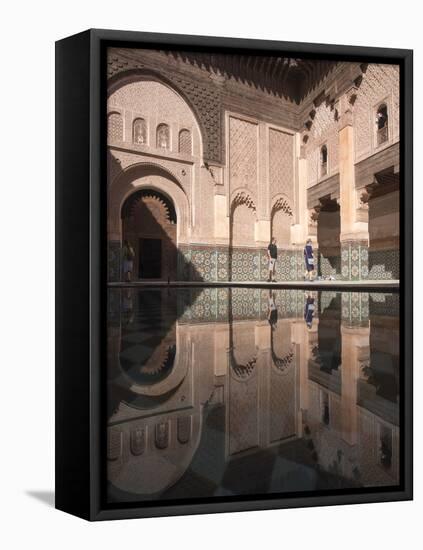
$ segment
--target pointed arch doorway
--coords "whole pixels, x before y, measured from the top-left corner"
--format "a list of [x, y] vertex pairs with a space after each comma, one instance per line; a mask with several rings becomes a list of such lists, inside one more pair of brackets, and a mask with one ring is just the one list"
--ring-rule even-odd
[[135, 252], [133, 279], [144, 280], [175, 280], [177, 275], [177, 219], [175, 207], [171, 199], [164, 194], [154, 189], [144, 188], [131, 194], [124, 202], [121, 213], [123, 242], [128, 241], [132, 246]]

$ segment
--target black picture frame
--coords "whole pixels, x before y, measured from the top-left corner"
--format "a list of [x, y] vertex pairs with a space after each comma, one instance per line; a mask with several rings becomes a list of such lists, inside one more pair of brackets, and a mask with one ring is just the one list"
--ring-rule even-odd
[[[88, 520], [100, 520], [317, 506], [410, 500], [413, 494], [413, 459], [412, 288], [412, 223], [413, 109], [413, 54], [411, 50], [285, 42], [91, 29], [56, 42], [56, 434], [56, 508]], [[104, 387], [102, 373], [106, 359], [105, 332], [106, 298], [106, 266], [105, 127], [105, 49], [111, 45], [138, 47], [158, 47], [219, 49], [236, 53], [255, 50], [318, 58], [391, 63], [400, 64], [400, 128], [401, 196], [400, 213], [401, 235], [400, 301], [401, 353], [401, 382], [405, 399], [401, 399], [401, 484], [398, 489], [382, 488], [308, 495], [225, 498], [167, 504], [151, 503], [132, 505], [106, 506], [102, 494], [102, 450], [105, 444], [102, 426], [102, 394]]]

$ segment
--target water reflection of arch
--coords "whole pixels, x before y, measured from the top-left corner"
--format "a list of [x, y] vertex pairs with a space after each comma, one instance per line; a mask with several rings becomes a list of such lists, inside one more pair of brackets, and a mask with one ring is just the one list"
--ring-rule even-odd
[[[200, 366], [192, 363], [192, 341], [189, 332], [179, 325], [176, 318], [177, 308], [168, 305], [172, 300], [172, 294], [162, 290], [150, 291], [146, 294], [158, 293], [165, 300], [160, 300], [160, 308], [155, 311], [151, 304], [135, 302], [131, 316], [123, 316], [109, 328], [109, 399], [114, 400], [116, 405], [109, 419], [107, 463], [109, 486], [108, 494], [113, 499], [120, 501], [140, 500], [158, 497], [181, 478], [191, 463], [200, 441], [202, 426], [202, 409], [199, 392], [194, 390]], [[151, 353], [144, 356], [139, 349], [135, 349], [135, 359], [144, 358], [146, 364], [154, 370], [154, 364], [161, 361], [167, 368], [163, 376], [154, 377], [153, 383], [148, 383], [143, 379], [126, 372], [121, 355], [121, 341], [128, 336], [131, 343], [142, 345], [146, 334], [146, 318], [152, 326], [152, 333], [165, 328], [160, 341], [150, 340]], [[130, 289], [134, 296], [139, 296], [143, 292]], [[169, 347], [174, 347], [174, 354], [171, 358], [168, 353]], [[123, 293], [127, 290], [112, 289], [114, 293]], [[130, 309], [129, 299], [124, 307]]]
[[271, 331], [270, 336], [270, 363], [271, 367], [269, 373], [269, 442], [273, 443], [288, 439], [297, 435], [297, 390], [296, 385], [297, 375], [295, 346], [292, 342], [292, 318], [279, 319], [277, 325], [269, 327]]
[[[176, 316], [176, 304], [170, 305], [171, 299], [166, 295], [162, 301], [163, 290], [154, 292], [161, 298], [156, 305], [142, 302], [142, 296], [151, 297], [154, 291], [145, 293], [137, 292], [133, 289], [122, 289], [120, 293], [120, 310], [120, 321], [113, 327], [109, 327], [108, 358], [108, 376], [111, 387], [109, 393], [116, 397], [112, 399], [117, 405], [120, 399], [132, 405], [147, 408], [159, 405], [176, 391], [187, 375], [191, 361], [191, 347], [187, 332], [180, 331]], [[144, 314], [148, 310], [149, 326], [145, 325]], [[128, 318], [128, 311], [132, 307], [132, 311]], [[133, 302], [129, 304], [132, 296]]]
[[108, 468], [109, 494], [119, 501], [151, 499], [155, 494], [158, 498], [165, 491], [181, 479], [188, 468], [199, 445], [202, 431], [202, 410], [198, 403], [195, 407], [185, 410], [179, 410], [160, 413], [153, 416], [134, 419], [116, 426], [110, 426], [108, 430]]
[[274, 327], [270, 327], [271, 329], [270, 347], [272, 363], [272, 367], [276, 373], [286, 375], [295, 367], [295, 356], [294, 347], [291, 341], [291, 334], [285, 324], [284, 320], [279, 320], [278, 326]]

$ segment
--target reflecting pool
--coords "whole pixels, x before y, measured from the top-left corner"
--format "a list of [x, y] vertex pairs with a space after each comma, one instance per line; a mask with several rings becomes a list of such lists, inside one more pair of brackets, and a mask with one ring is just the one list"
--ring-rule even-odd
[[399, 295], [395, 293], [342, 292], [241, 288], [214, 288], [154, 289], [112, 288], [108, 297], [107, 426], [107, 496], [109, 503], [334, 490], [368, 487], [394, 486], [399, 484], [399, 399], [400, 390], [399, 337]]

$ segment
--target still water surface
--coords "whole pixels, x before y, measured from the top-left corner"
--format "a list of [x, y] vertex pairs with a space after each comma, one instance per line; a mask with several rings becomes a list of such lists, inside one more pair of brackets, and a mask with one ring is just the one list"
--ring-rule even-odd
[[109, 502], [121, 502], [282, 493], [399, 485], [399, 294], [231, 288], [205, 288], [201, 289], [109, 289], [108, 310], [107, 469]]

